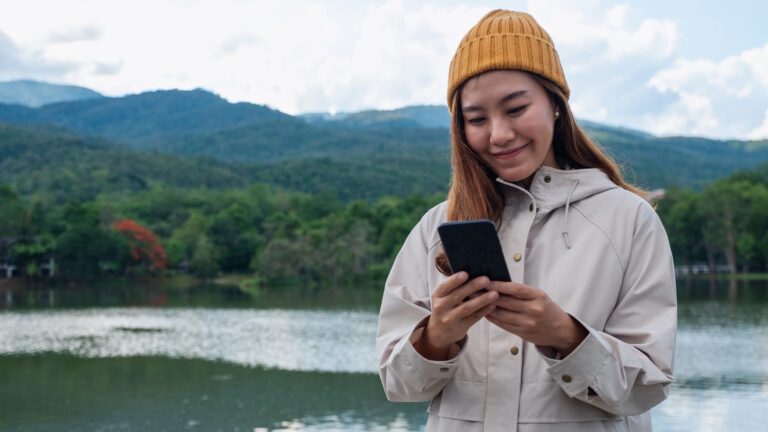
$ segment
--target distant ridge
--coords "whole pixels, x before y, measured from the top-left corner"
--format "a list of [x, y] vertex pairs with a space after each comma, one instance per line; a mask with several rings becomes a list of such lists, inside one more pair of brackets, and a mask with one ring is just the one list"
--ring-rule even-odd
[[450, 114], [446, 106], [440, 105], [416, 105], [390, 110], [368, 110], [351, 113], [339, 113], [335, 115], [324, 113], [310, 113], [298, 115], [310, 124], [330, 124], [337, 126], [355, 129], [371, 129], [395, 127], [408, 128], [450, 128]]
[[101, 98], [104, 96], [99, 93], [87, 88], [71, 85], [54, 84], [30, 80], [13, 80], [15, 81], [0, 82], [0, 103], [22, 105], [29, 107], [35, 108], [54, 103]]
[[[450, 149], [449, 116], [445, 106], [412, 106], [394, 110], [374, 110], [333, 115], [315, 114], [292, 116], [266, 106], [249, 103], [232, 103], [209, 91], [195, 90], [161, 90], [132, 95], [55, 103], [36, 108], [0, 103], [0, 122], [53, 125], [106, 141], [103, 146], [205, 158], [227, 163], [216, 165], [216, 172], [231, 171], [243, 182], [259, 181], [308, 192], [331, 190], [348, 199], [370, 198], [384, 194], [400, 195], [444, 191], [450, 176]], [[649, 189], [664, 188], [673, 184], [698, 188], [738, 170], [749, 169], [768, 160], [768, 141], [718, 140], [690, 137], [659, 138], [645, 132], [580, 121], [589, 136], [597, 141], [615, 158], [631, 181]], [[16, 131], [10, 132], [16, 143], [56, 141], [56, 134], [44, 134], [38, 138]], [[24, 182], [24, 171], [39, 169], [39, 164], [23, 165], [18, 162], [5, 167], [19, 173], [11, 182]], [[183, 175], [177, 175], [172, 182], [162, 173], [153, 171], [151, 177], [162, 183], [181, 186]], [[24, 148], [31, 162], [38, 153], [24, 146], [6, 150], [11, 158]], [[137, 164], [149, 166], [162, 157], [158, 157]], [[167, 158], [169, 164], [183, 166], [175, 159]], [[77, 157], [68, 163], [76, 167]], [[94, 167], [99, 156], [93, 153]], [[46, 154], [55, 150], [45, 147]]]
[[119, 97], [102, 97], [98, 99], [56, 103], [33, 109], [16, 105], [0, 105], [0, 121], [31, 123], [52, 124], [87, 133], [99, 135], [113, 140], [132, 143], [172, 135], [214, 131], [270, 119], [284, 119], [293, 117], [261, 105], [246, 103], [231, 103], [217, 95], [202, 89], [187, 90], [174, 90], [153, 91]]

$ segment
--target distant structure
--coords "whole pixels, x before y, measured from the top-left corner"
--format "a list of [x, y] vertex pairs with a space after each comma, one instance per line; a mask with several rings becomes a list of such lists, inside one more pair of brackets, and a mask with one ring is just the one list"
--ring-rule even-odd
[[[12, 245], [22, 239], [21, 237], [0, 237], [0, 277], [10, 278], [18, 275], [18, 266], [12, 261]], [[56, 269], [55, 258], [52, 256], [48, 256], [42, 261], [37, 263], [37, 275], [41, 276], [45, 275], [51, 277], [55, 276]], [[32, 241], [38, 241], [38, 238], [34, 237], [33, 236]]]
[[651, 191], [650, 191], [648, 197], [652, 200], [659, 200], [664, 198], [665, 194], [665, 189], [655, 189]]

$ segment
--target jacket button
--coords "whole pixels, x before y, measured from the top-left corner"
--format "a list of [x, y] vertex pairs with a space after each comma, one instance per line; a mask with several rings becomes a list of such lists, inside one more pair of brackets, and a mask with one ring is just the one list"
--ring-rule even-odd
[[449, 370], [449, 368], [447, 367], [444, 367], [440, 368], [440, 371], [443, 372], [448, 372]]
[[522, 255], [519, 253], [515, 253], [513, 257], [513, 259], [515, 262], [519, 262], [522, 258]]
[[571, 376], [566, 374], [561, 377], [564, 382], [566, 383], [570, 383], [572, 380]]
[[551, 176], [547, 175], [544, 178], [544, 182], [547, 183], [549, 183], [551, 180]]
[[510, 353], [513, 355], [517, 355], [519, 352], [519, 348], [516, 346], [512, 346], [510, 349]]
[[533, 212], [534, 210], [534, 206], [532, 202], [529, 206], [529, 211]]

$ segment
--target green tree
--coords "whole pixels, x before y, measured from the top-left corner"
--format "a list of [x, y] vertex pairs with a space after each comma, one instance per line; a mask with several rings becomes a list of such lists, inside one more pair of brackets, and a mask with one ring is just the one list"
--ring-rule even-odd
[[192, 258], [190, 262], [190, 270], [196, 275], [203, 278], [208, 279], [212, 278], [218, 275], [220, 268], [218, 261], [219, 259], [219, 252], [211, 241], [205, 235], [201, 235], [197, 240]]
[[203, 236], [207, 230], [210, 223], [209, 219], [199, 211], [193, 211], [187, 220], [182, 223], [179, 227], [173, 230], [170, 238], [167, 243], [167, 252], [171, 266], [179, 266], [182, 262], [191, 260], [199, 238]]
[[694, 259], [701, 256], [703, 251], [702, 234], [701, 229], [704, 219], [701, 194], [687, 188], [681, 189], [673, 186], [667, 189], [664, 197], [659, 204], [658, 212], [666, 228], [672, 250], [675, 257], [681, 259], [688, 269], [688, 274], [692, 274], [692, 265]]
[[724, 253], [731, 274], [735, 274], [738, 270], [738, 263], [748, 263], [754, 256], [758, 244], [757, 239], [762, 237], [764, 231], [754, 232], [765, 226], [765, 217], [768, 206], [768, 192], [763, 185], [744, 180], [721, 179], [706, 188], [703, 192], [703, 209], [705, 217], [703, 225], [704, 240]]
[[69, 276], [82, 277], [94, 276], [100, 273], [99, 260], [104, 256], [106, 235], [99, 225], [98, 208], [93, 204], [82, 204], [77, 201], [70, 201], [63, 209], [60, 221], [63, 226], [63, 230], [56, 239], [56, 255], [59, 265], [60, 273]]
[[10, 237], [19, 235], [21, 233], [24, 216], [24, 205], [15, 192], [8, 185], [0, 185], [0, 237]]

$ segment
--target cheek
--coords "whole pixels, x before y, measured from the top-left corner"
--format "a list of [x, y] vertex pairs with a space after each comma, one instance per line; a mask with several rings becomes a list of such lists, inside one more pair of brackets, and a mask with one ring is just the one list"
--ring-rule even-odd
[[465, 130], [465, 136], [468, 144], [475, 152], [480, 153], [485, 150], [487, 138], [483, 132], [475, 128], [473, 129]]
[[542, 117], [537, 119], [537, 121], [529, 123], [527, 130], [528, 135], [533, 138], [534, 136], [540, 144], [546, 146], [551, 145], [554, 128], [554, 122], [549, 122], [549, 119]]

